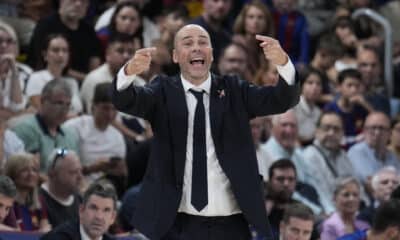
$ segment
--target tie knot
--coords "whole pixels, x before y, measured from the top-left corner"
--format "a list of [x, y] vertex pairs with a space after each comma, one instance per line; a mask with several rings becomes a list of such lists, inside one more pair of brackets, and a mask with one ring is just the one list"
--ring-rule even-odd
[[204, 90], [200, 91], [192, 90], [194, 89], [189, 89], [190, 92], [196, 97], [197, 101], [201, 101], [203, 98], [203, 93], [205, 92]]

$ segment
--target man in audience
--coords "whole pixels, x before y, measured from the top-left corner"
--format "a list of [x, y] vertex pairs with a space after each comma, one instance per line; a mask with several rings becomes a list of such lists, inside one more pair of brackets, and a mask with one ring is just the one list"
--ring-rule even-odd
[[284, 214], [282, 220], [280, 224], [280, 240], [310, 240], [313, 232], [314, 218], [314, 214], [310, 208], [300, 203], [296, 203], [286, 206]]
[[21, 152], [25, 151], [24, 150], [24, 145], [23, 143], [15, 133], [7, 128], [6, 124], [5, 119], [0, 119], [0, 173], [2, 173], [6, 162], [9, 157], [13, 154]]
[[16, 197], [17, 191], [16, 187], [14, 183], [8, 176], [4, 175], [0, 175], [0, 231], [13, 231], [17, 230], [17, 228], [16, 219], [13, 211], [13, 207], [14, 201]]
[[235, 43], [231, 43], [224, 48], [221, 54], [218, 64], [218, 70], [220, 75], [236, 75], [242, 79], [249, 81], [251, 80], [247, 67], [247, 53], [245, 49], [240, 45]]
[[27, 117], [15, 126], [12, 129], [24, 143], [27, 152], [36, 153], [40, 153], [40, 168], [41, 172], [45, 172], [48, 166], [47, 162], [49, 154], [56, 148], [61, 147], [78, 152], [78, 143], [75, 135], [69, 130], [60, 126], [66, 119], [71, 103], [71, 91], [69, 86], [65, 81], [54, 80], [47, 83], [44, 88], [41, 95], [41, 107], [36, 115]]
[[58, 12], [40, 20], [35, 27], [30, 46], [29, 58], [28, 60], [31, 66], [38, 67], [39, 60], [42, 56], [43, 43], [48, 35], [52, 33], [61, 33], [66, 35], [69, 41], [70, 49], [70, 65], [68, 70], [68, 74], [81, 82], [88, 72], [100, 65], [101, 48], [100, 43], [92, 26], [86, 22], [84, 20], [89, 4], [90, 0], [82, 0], [78, 1], [74, 0], [60, 0], [59, 5]]
[[257, 158], [259, 172], [262, 176], [264, 182], [267, 182], [269, 177], [268, 176], [268, 170], [272, 163], [271, 160], [272, 159], [268, 154], [265, 149], [261, 147], [261, 142], [262, 132], [264, 131], [264, 127], [266, 119], [265, 118], [267, 117], [259, 117], [252, 119], [250, 122], [251, 131], [254, 145], [255, 145]]
[[41, 238], [43, 240], [47, 240], [64, 239], [62, 240], [93, 239], [112, 240], [114, 238], [106, 234], [110, 226], [114, 222], [116, 215], [116, 211], [117, 197], [114, 189], [110, 184], [104, 183], [94, 183], [88, 188], [83, 197], [82, 203], [79, 208], [79, 221], [73, 220], [59, 226]]
[[339, 240], [399, 240], [400, 238], [400, 200], [396, 199], [393, 199], [383, 204], [377, 209], [373, 223], [372, 228], [368, 230], [357, 231], [357, 232], [344, 236], [338, 239]]
[[59, 149], [55, 149], [49, 156], [47, 173], [48, 175], [48, 181], [42, 184], [40, 191], [40, 194], [46, 205], [48, 210], [48, 219], [53, 228], [68, 220], [78, 219], [78, 213], [80, 201], [79, 188], [81, 186], [82, 174], [82, 169], [80, 161], [76, 153], [71, 150], [61, 148]]
[[372, 225], [372, 221], [376, 211], [376, 208], [390, 199], [392, 193], [399, 185], [399, 175], [397, 171], [394, 167], [390, 166], [386, 166], [381, 169], [375, 173], [372, 177], [371, 182], [373, 200], [369, 207], [362, 210], [357, 218], [366, 222]]
[[365, 139], [361, 142], [356, 144], [349, 149], [348, 156], [353, 165], [354, 170], [359, 181], [365, 184], [369, 182], [373, 174], [384, 166], [393, 166], [397, 169], [400, 169], [400, 160], [396, 157], [394, 153], [386, 148], [390, 135], [390, 128], [391, 126], [389, 117], [384, 112], [372, 112], [366, 118], [363, 130], [364, 136]]
[[304, 151], [303, 155], [305, 163], [311, 174], [315, 179], [318, 184], [314, 184], [319, 194], [321, 203], [324, 209], [325, 213], [330, 213], [334, 211], [335, 207], [333, 201], [333, 192], [338, 178], [346, 176], [350, 176], [354, 174], [353, 168], [351, 163], [347, 156], [346, 152], [341, 147], [341, 141], [344, 135], [344, 128], [342, 119], [336, 112], [324, 112], [320, 117], [317, 123], [316, 137], [312, 145], [308, 146]]

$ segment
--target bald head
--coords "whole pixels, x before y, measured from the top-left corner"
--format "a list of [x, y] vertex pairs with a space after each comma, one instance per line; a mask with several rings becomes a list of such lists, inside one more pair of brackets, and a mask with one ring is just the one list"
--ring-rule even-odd
[[203, 36], [208, 39], [209, 43], [210, 41], [210, 37], [208, 33], [202, 26], [195, 24], [188, 24], [179, 29], [175, 36], [174, 41], [174, 47], [176, 50], [178, 40], [184, 39], [184, 37], [187, 37], [188, 33], [189, 35], [191, 31], [195, 31], [197, 30], [203, 32]]

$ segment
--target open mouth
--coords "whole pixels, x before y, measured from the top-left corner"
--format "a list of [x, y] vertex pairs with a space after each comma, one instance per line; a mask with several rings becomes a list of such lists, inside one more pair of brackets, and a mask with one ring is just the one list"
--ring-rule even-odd
[[205, 61], [202, 59], [192, 59], [194, 60], [190, 60], [190, 64], [193, 65], [204, 65]]

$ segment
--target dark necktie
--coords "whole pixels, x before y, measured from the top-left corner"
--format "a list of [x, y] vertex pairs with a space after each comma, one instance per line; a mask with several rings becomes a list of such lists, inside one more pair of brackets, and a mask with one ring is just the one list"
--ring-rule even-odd
[[207, 172], [207, 162], [206, 145], [205, 110], [203, 102], [203, 92], [195, 91], [191, 89], [189, 91], [196, 97], [197, 103], [195, 111], [193, 133], [193, 153], [192, 176], [192, 184], [191, 199], [191, 203], [197, 211], [201, 211], [208, 203], [208, 195]]

